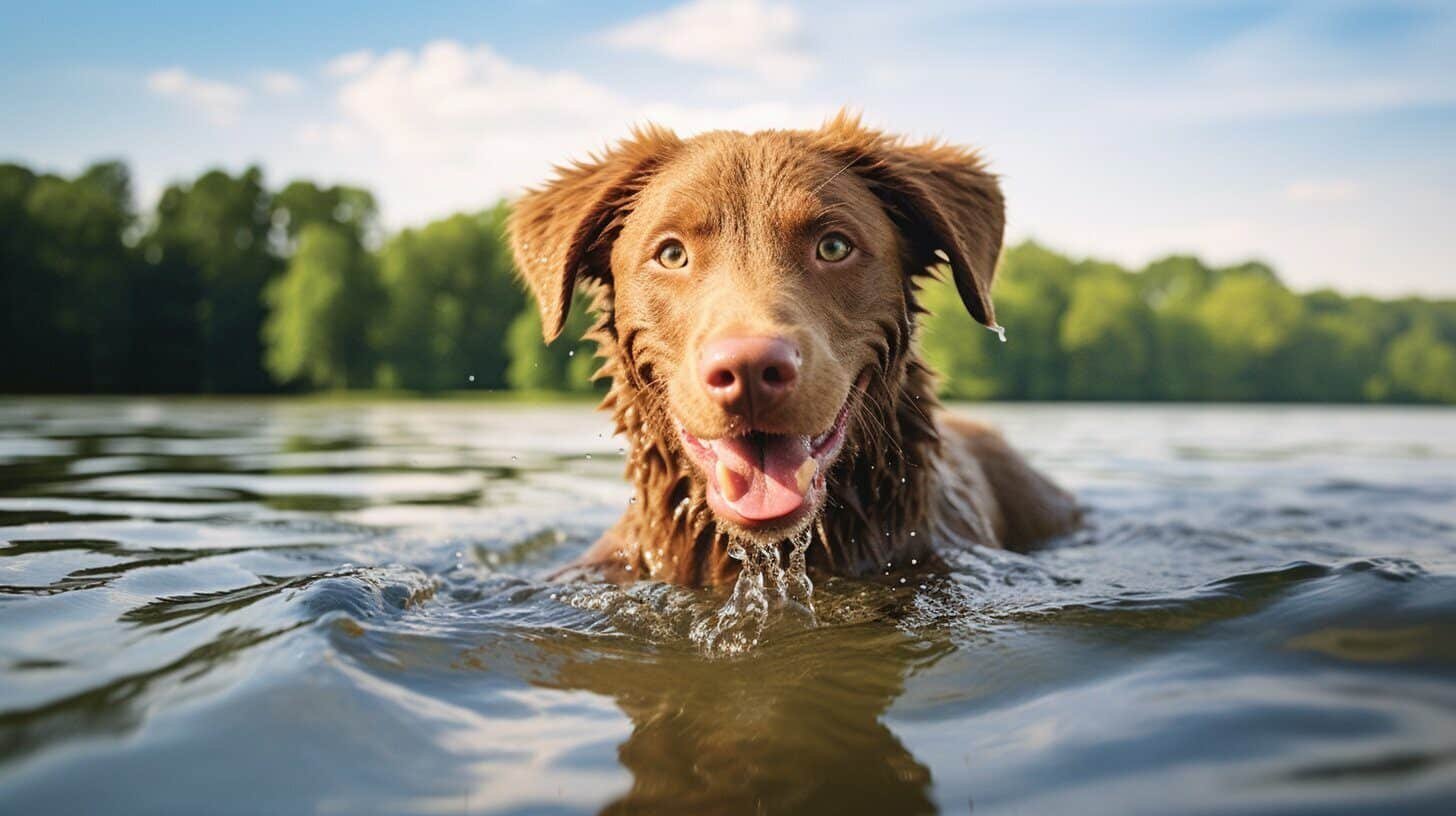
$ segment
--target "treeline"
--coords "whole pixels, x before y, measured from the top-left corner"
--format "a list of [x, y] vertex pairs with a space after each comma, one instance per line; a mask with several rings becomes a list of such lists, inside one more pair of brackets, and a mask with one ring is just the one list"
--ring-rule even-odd
[[1268, 266], [1255, 262], [1214, 269], [1189, 256], [1166, 257], [1135, 272], [1096, 260], [1073, 260], [1029, 241], [1006, 251], [994, 290], [997, 320], [1009, 330], [1005, 345], [976, 325], [952, 318], [957, 299], [950, 287], [934, 286], [926, 295], [934, 314], [921, 341], [925, 352], [945, 376], [944, 390], [950, 397], [1043, 400], [1314, 401], [1325, 402], [1395, 401], [1456, 403], [1456, 301], [1346, 297], [1327, 289], [1301, 295], [1286, 288]]
[[[515, 283], [503, 234], [506, 204], [383, 236], [373, 195], [363, 189], [298, 181], [271, 191], [256, 167], [235, 175], [216, 170], [166, 189], [151, 212], [137, 211], [126, 166], [104, 161], [71, 179], [0, 164], [0, 391], [12, 393], [260, 393], [317, 389], [401, 389], [424, 392], [466, 389], [590, 390], [591, 346], [578, 340], [589, 319], [579, 308], [558, 343], [543, 347], [537, 314]], [[1456, 402], [1456, 302], [1345, 297], [1330, 291], [1296, 294], [1260, 263], [1213, 269], [1190, 257], [1169, 257], [1134, 272], [1104, 262], [1070, 259], [1031, 242], [1008, 249], [995, 290], [996, 310], [1011, 339], [1004, 345], [965, 315], [951, 286], [932, 283], [923, 296], [933, 311], [922, 335], [923, 350], [942, 373], [945, 394], [961, 398]]]
[[[365, 190], [297, 181], [270, 191], [256, 167], [235, 175], [216, 170], [164, 190], [153, 212], [136, 211], [127, 167], [105, 161], [70, 179], [0, 164], [0, 391], [12, 393], [260, 393], [309, 389], [378, 388], [429, 392], [467, 388], [589, 390], [589, 353], [575, 354], [564, 340], [547, 349], [541, 343], [538, 318], [514, 280], [503, 234], [505, 205], [382, 236], [374, 197]], [[587, 316], [576, 315], [577, 337]]]

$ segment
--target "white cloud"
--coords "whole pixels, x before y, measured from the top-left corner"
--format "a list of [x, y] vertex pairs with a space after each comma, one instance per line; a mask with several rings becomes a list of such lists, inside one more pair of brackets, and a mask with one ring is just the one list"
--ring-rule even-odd
[[236, 123], [249, 96], [247, 89], [224, 82], [199, 78], [182, 69], [175, 67], [151, 73], [147, 79], [148, 88], [157, 95], [179, 100], [201, 112], [212, 124], [224, 126]]
[[1345, 202], [1355, 199], [1359, 192], [1359, 186], [1349, 179], [1306, 179], [1292, 182], [1285, 187], [1284, 194], [1287, 199], [1298, 202], [1321, 203]]
[[278, 71], [269, 71], [262, 74], [259, 82], [264, 91], [275, 96], [290, 96], [298, 94], [302, 89], [302, 82], [298, 77], [290, 73]]
[[688, 134], [714, 128], [802, 127], [815, 125], [830, 111], [777, 103], [706, 107], [638, 99], [572, 71], [545, 71], [508, 60], [490, 48], [441, 39], [416, 51], [398, 50], [379, 55], [348, 54], [330, 63], [350, 69], [335, 89], [335, 118], [310, 122], [294, 130], [299, 145], [318, 150], [327, 162], [350, 164], [377, 190], [390, 222], [400, 224], [487, 205], [495, 198], [546, 179], [552, 166], [599, 149], [637, 123], [652, 121]]
[[[1161, 25], [1131, 25], [1121, 34], [1098, 21], [1137, 15], [1173, 19], [1166, 7], [1084, 12], [1081, 4], [1059, 5], [1070, 25], [1047, 29], [1006, 20], [1018, 2], [861, 4], [824, 0], [677, 0], [679, 5], [587, 32], [563, 22], [556, 39], [579, 47], [518, 41], [520, 60], [484, 45], [444, 40], [421, 47], [317, 55], [314, 67], [282, 63], [321, 104], [307, 108], [268, 91], [262, 65], [252, 66], [244, 88], [203, 80], [177, 68], [152, 75], [151, 90], [201, 111], [185, 139], [139, 139], [133, 147], [140, 185], [245, 156], [264, 159], [273, 182], [300, 176], [374, 189], [393, 228], [484, 205], [548, 177], [552, 166], [600, 150], [639, 121], [658, 121], [686, 135], [712, 128], [813, 127], [842, 102], [863, 109], [875, 124], [916, 137], [933, 136], [984, 148], [1007, 188], [1012, 236], [1034, 235], [1056, 247], [1137, 264], [1168, 251], [1195, 251], [1218, 263], [1263, 256], [1299, 287], [1332, 284], [1361, 291], [1452, 292], [1451, 252], [1438, 219], [1453, 207], [1452, 166], [1436, 126], [1408, 128], [1387, 117], [1400, 110], [1438, 110], [1456, 101], [1455, 14], [1447, 12], [1382, 38], [1335, 36], [1342, 15], [1321, 5], [1296, 4], [1231, 29], [1214, 27], [1172, 50], [1146, 38]], [[55, 138], [42, 131], [19, 146], [42, 158]], [[246, 112], [246, 126], [207, 132], [208, 122], [236, 122]], [[115, 145], [100, 127], [92, 153]]]
[[338, 78], [358, 75], [366, 70], [373, 63], [374, 57], [372, 52], [366, 49], [343, 54], [329, 61], [325, 66], [324, 73], [329, 76]]
[[338, 89], [337, 104], [343, 119], [331, 126], [315, 126], [311, 132], [354, 143], [373, 143], [394, 157], [422, 157], [446, 161], [492, 158], [491, 148], [509, 141], [528, 142], [571, 132], [572, 127], [609, 116], [623, 104], [614, 93], [572, 72], [546, 72], [509, 62], [486, 46], [467, 47], [455, 41], [443, 40], [428, 44], [417, 53], [399, 50], [366, 59], [355, 53], [331, 62], [349, 77]]
[[788, 85], [799, 85], [816, 71], [817, 63], [802, 47], [802, 24], [798, 12], [788, 4], [766, 0], [692, 0], [682, 5], [628, 22], [603, 34], [603, 41], [618, 49], [640, 51], [685, 63], [747, 71], [766, 81]]

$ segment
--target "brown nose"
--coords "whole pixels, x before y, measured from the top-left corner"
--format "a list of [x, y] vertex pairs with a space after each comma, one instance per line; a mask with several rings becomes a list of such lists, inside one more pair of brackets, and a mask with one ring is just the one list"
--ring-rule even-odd
[[729, 412], [748, 417], [750, 421], [774, 407], [790, 394], [797, 385], [801, 356], [798, 347], [790, 341], [776, 337], [728, 337], [711, 342], [702, 349], [699, 358], [699, 374], [707, 395]]

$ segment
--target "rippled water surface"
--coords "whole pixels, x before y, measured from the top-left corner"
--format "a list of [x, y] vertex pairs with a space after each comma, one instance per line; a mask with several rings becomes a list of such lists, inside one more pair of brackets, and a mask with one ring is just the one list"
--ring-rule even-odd
[[992, 421], [1093, 508], [1088, 530], [1031, 555], [977, 552], [957, 556], [949, 576], [897, 571], [881, 582], [821, 581], [814, 593], [818, 624], [783, 613], [744, 657], [706, 658], [688, 635], [724, 597], [645, 583], [624, 589], [542, 580], [587, 545], [629, 500], [618, 441], [590, 408], [405, 402], [349, 403], [70, 400], [0, 401], [0, 813], [884, 812], [1009, 813], [1456, 813], [1456, 413], [1444, 410], [1347, 408], [984, 406], [960, 408]]

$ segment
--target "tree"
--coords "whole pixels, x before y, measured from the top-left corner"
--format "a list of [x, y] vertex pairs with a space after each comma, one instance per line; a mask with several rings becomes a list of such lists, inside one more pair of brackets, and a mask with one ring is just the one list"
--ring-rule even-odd
[[507, 374], [508, 385], [513, 389], [585, 392], [593, 388], [592, 376], [596, 368], [593, 343], [583, 340], [582, 335], [592, 326], [592, 318], [585, 303], [586, 299], [579, 295], [575, 298], [562, 333], [549, 346], [543, 341], [540, 311], [528, 304], [511, 323], [507, 338], [510, 362]]
[[1009, 337], [1005, 343], [967, 316], [953, 287], [946, 279], [927, 283], [919, 299], [929, 312], [922, 320], [919, 341], [928, 361], [942, 374], [942, 392], [956, 398], [1047, 399], [1065, 395], [1065, 358], [1058, 345], [1057, 330], [1067, 303], [1067, 288], [1073, 270], [1070, 260], [1029, 241], [1007, 250], [1002, 259], [993, 291], [996, 316]]
[[1208, 396], [1217, 399], [1255, 399], [1278, 390], [1277, 367], [1268, 364], [1293, 334], [1299, 322], [1303, 307], [1300, 299], [1263, 271], [1264, 267], [1253, 266], [1225, 273], [1195, 309], [1194, 314], [1208, 340]]
[[[262, 292], [282, 266], [268, 245], [271, 222], [268, 197], [258, 168], [251, 168], [235, 177], [217, 169], [204, 174], [189, 186], [175, 185], [165, 191], [159, 203], [153, 231], [145, 242], [147, 259], [155, 266], [152, 277], [167, 280], [164, 320], [176, 322], [177, 300], [195, 291], [196, 295], [199, 390], [226, 392], [264, 392], [272, 387], [264, 367], [261, 329], [265, 317]], [[185, 367], [187, 354], [169, 342], [162, 350], [174, 364]]]
[[281, 230], [285, 238], [284, 253], [291, 252], [302, 231], [310, 225], [323, 225], [337, 227], [361, 246], [372, 245], [377, 229], [377, 205], [372, 194], [365, 190], [346, 186], [321, 187], [310, 181], [298, 180], [291, 183], [272, 197], [270, 221], [276, 229]]
[[374, 357], [368, 340], [369, 330], [382, 298], [373, 259], [345, 228], [314, 222], [299, 232], [296, 249], [283, 276], [270, 283], [264, 295], [270, 310], [264, 329], [267, 368], [277, 382], [302, 384], [325, 388], [365, 387], [372, 383]]
[[39, 273], [35, 258], [36, 229], [29, 216], [27, 202], [37, 180], [36, 175], [26, 168], [12, 164], [0, 164], [0, 347], [8, 351], [0, 356], [0, 392], [22, 392], [40, 390], [44, 380], [38, 373], [48, 368], [48, 361], [26, 351], [43, 346], [50, 318], [50, 307], [39, 308], [33, 299]]
[[5, 389], [25, 391], [116, 391], [125, 385], [131, 351], [130, 276], [136, 262], [135, 254], [123, 243], [123, 234], [133, 222], [129, 177], [125, 167], [112, 161], [94, 164], [74, 180], [7, 170], [0, 181], [0, 207], [5, 210], [6, 220], [0, 251], [5, 254], [9, 364]]
[[927, 361], [940, 377], [941, 392], [946, 396], [957, 399], [985, 399], [1003, 396], [1004, 378], [1000, 373], [1005, 359], [996, 357], [999, 350], [987, 340], [993, 336], [987, 330], [967, 314], [955, 286], [948, 278], [926, 282], [919, 296], [919, 303], [928, 313], [922, 317], [917, 337], [920, 348]]
[[1383, 371], [1375, 385], [1378, 395], [1410, 400], [1451, 403], [1456, 402], [1456, 346], [1441, 337], [1433, 320], [1421, 320], [1394, 340], [1386, 351]]
[[514, 279], [510, 256], [504, 237], [505, 205], [473, 215], [456, 215], [415, 230], [406, 230], [385, 244], [379, 266], [388, 304], [377, 339], [381, 362], [381, 382], [386, 385], [429, 391], [463, 387], [473, 376], [475, 385], [491, 388], [505, 387], [508, 359], [504, 341], [509, 327], [526, 302]]
[[1116, 270], [1103, 270], [1079, 277], [1073, 285], [1069, 306], [1062, 320], [1059, 341], [1067, 357], [1067, 396], [1074, 399], [1143, 399], [1152, 395], [1150, 376], [1152, 370], [1153, 314], [1126, 273]]

